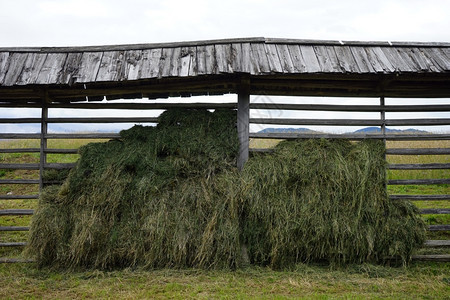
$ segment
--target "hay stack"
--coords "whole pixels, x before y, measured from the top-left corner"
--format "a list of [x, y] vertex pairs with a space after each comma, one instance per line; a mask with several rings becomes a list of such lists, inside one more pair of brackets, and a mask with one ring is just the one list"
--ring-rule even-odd
[[[248, 254], [251, 263], [276, 267], [286, 266], [301, 261], [325, 260], [331, 263], [378, 262], [388, 255], [397, 256], [406, 261], [414, 248], [422, 243], [424, 236], [424, 226], [410, 202], [389, 202], [385, 190], [385, 170], [382, 143], [366, 141], [354, 145], [347, 141], [318, 140], [287, 142], [280, 144], [272, 154], [251, 158], [241, 174], [235, 169], [238, 144], [235, 126], [236, 116], [234, 111], [217, 110], [213, 113], [203, 110], [170, 110], [161, 115], [157, 128], [137, 126], [121, 133], [121, 139], [103, 143], [89, 144], [80, 150], [81, 158], [62, 187], [51, 187], [42, 194], [38, 208], [32, 222], [28, 254], [36, 258], [40, 266], [99, 268], [105, 269], [135, 266], [154, 268], [172, 267], [233, 268], [243, 265]], [[242, 248], [247, 248], [247, 255], [242, 255]]]

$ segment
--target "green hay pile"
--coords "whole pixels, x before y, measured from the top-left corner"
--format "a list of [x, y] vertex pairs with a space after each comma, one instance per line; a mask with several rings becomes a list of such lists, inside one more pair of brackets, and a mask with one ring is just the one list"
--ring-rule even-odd
[[354, 144], [346, 140], [321, 140], [281, 142], [273, 155], [257, 157], [249, 161], [243, 174], [243, 179], [248, 185], [246, 196], [247, 201], [244, 234], [253, 263], [268, 264], [275, 267], [289, 265], [297, 262], [326, 261], [333, 264], [379, 262], [388, 257], [396, 257], [406, 262], [414, 249], [423, 243], [425, 231], [424, 225], [415, 206], [406, 201], [389, 201], [385, 185], [385, 161], [383, 157], [385, 149], [382, 141], [368, 140]]
[[36, 259], [39, 265], [67, 268], [97, 268], [108, 269], [121, 267], [140, 266], [151, 268], [174, 267], [235, 268], [250, 262], [255, 264], [282, 267], [298, 262], [324, 260], [331, 263], [380, 262], [387, 256], [395, 256], [407, 261], [413, 249], [422, 244], [424, 237], [424, 226], [415, 209], [409, 202], [389, 202], [385, 190], [385, 169], [382, 142], [367, 141], [354, 145], [347, 141], [311, 140], [281, 143], [272, 154], [251, 158], [241, 174], [235, 167], [238, 148], [235, 111], [217, 110], [213, 113], [203, 110], [170, 110], [161, 115], [157, 128], [137, 126], [121, 133], [121, 138], [105, 143], [90, 144], [81, 148], [81, 158], [62, 187], [50, 186], [42, 195], [31, 228], [31, 235], [27, 253]]

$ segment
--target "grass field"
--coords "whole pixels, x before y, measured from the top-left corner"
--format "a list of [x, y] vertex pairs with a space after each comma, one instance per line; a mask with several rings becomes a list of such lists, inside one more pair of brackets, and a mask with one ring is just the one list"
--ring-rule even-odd
[[[234, 271], [176, 270], [128, 270], [107, 272], [95, 271], [71, 272], [60, 272], [52, 270], [39, 270], [32, 264], [0, 264], [0, 299], [31, 298], [198, 298], [295, 298], [301, 296], [309, 298], [395, 298], [448, 299], [450, 292], [450, 263], [421, 263], [417, 262], [405, 267], [374, 266], [370, 265], [352, 266], [341, 269], [331, 269], [327, 266], [309, 265], [299, 265], [291, 270], [277, 271], [255, 267]], [[394, 194], [450, 194], [450, 185], [416, 186], [389, 186], [389, 193]], [[450, 178], [449, 170], [432, 170], [396, 171], [392, 170], [387, 172], [390, 179]], [[450, 155], [388, 156], [388, 163], [428, 163], [433, 162], [450, 163]], [[39, 153], [0, 154], [0, 163], [39, 163]], [[431, 141], [429, 142], [388, 142], [387, 146], [391, 148], [435, 147], [450, 148], [450, 141]], [[0, 185], [0, 194], [35, 194], [39, 191], [37, 185]], [[0, 179], [38, 178], [40, 172], [27, 170], [0, 170]], [[23, 208], [35, 208], [38, 200], [0, 200], [0, 209]], [[28, 226], [31, 216], [0, 216], [0, 226]], [[0, 148], [39, 148], [39, 140], [25, 140], [23, 141], [0, 141]], [[77, 148], [83, 144], [94, 140], [50, 140], [48, 148]], [[2, 232], [0, 242], [15, 241], [26, 241], [27, 232]], [[449, 201], [414, 201], [419, 208], [450, 208]], [[428, 224], [450, 224], [450, 215], [423, 215]], [[77, 161], [78, 155], [48, 155], [48, 162], [72, 162]], [[251, 147], [262, 148], [274, 146], [277, 142], [272, 140], [251, 140]], [[0, 257], [19, 257], [21, 249], [0, 248]], [[450, 232], [429, 232], [428, 239], [450, 239]], [[448, 253], [448, 249], [432, 249], [432, 253]]]
[[448, 299], [450, 292], [450, 264], [414, 263], [406, 268], [366, 265], [351, 266], [341, 269], [333, 269], [323, 266], [301, 264], [290, 270], [274, 271], [269, 269], [254, 267], [234, 271], [180, 270], [129, 270], [105, 272], [99, 271], [69, 272], [61, 272], [37, 269], [31, 264], [0, 265], [0, 299], [38, 298], [59, 299], [71, 298], [102, 299], [214, 299], [218, 298], [231, 299], [288, 299], [292, 298], [333, 299]]

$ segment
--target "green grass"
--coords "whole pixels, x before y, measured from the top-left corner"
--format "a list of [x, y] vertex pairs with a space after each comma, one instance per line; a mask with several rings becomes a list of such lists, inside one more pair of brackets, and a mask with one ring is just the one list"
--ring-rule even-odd
[[[382, 298], [409, 299], [447, 299], [450, 292], [450, 263], [422, 263], [416, 262], [404, 268], [398, 268], [368, 265], [350, 266], [344, 269], [333, 270], [328, 267], [313, 265], [299, 265], [291, 271], [273, 271], [269, 269], [255, 267], [236, 271], [174, 270], [165, 269], [152, 271], [138, 270], [128, 270], [108, 272], [95, 271], [75, 272], [60, 272], [43, 269], [39, 271], [34, 264], [0, 264], [0, 299], [43, 298], [57, 299], [66, 298], [132, 298], [178, 298], [183, 299], [196, 298], [257, 298], [284, 299], [301, 297], [319, 299], [335, 298], [376, 299]], [[403, 194], [443, 194], [450, 193], [449, 187], [444, 185], [432, 186], [389, 186], [390, 193]], [[450, 147], [449, 141], [425, 142], [388, 142], [388, 147]], [[29, 162], [38, 162], [38, 154], [0, 154], [0, 163]], [[37, 200], [0, 200], [0, 209], [19, 208], [36, 208]], [[37, 192], [37, 186], [1, 185], [0, 194], [11, 192], [15, 194], [33, 194]], [[79, 140], [73, 141], [53, 140], [48, 142], [51, 148], [76, 148], [93, 140]], [[0, 217], [0, 226], [28, 226], [29, 217]], [[39, 147], [39, 141], [27, 140], [25, 141], [0, 142], [0, 148]], [[450, 207], [449, 201], [413, 201], [420, 208], [445, 208]], [[12, 241], [25, 240], [27, 232], [0, 234], [0, 241]], [[20, 257], [20, 249], [0, 248], [0, 257]], [[390, 163], [412, 163], [424, 156], [417, 157], [409, 156], [396, 156], [396, 160]], [[0, 179], [13, 178], [23, 175], [18, 171], [0, 171]], [[450, 238], [450, 233], [446, 237], [440, 232], [428, 232], [428, 239]], [[442, 221], [442, 215], [423, 216], [434, 224]], [[252, 141], [251, 146], [260, 148], [272, 146], [277, 142], [270, 141], [260, 146], [257, 141]], [[447, 249], [436, 249], [424, 253], [448, 253]], [[441, 161], [432, 162], [448, 162], [449, 156], [434, 156]], [[78, 155], [72, 155], [61, 162], [70, 162], [77, 159]]]
[[97, 299], [115, 298], [136, 299], [148, 298], [157, 299], [214, 299], [218, 298], [233, 299], [296, 299], [300, 298], [319, 299], [378, 299], [382, 298], [399, 299], [447, 299], [450, 291], [450, 264], [414, 263], [406, 268], [366, 265], [354, 265], [339, 269], [331, 269], [325, 266], [299, 264], [290, 270], [276, 271], [259, 267], [246, 268], [235, 271], [210, 271], [194, 269], [182, 270], [129, 270], [106, 272], [99, 271], [69, 272], [60, 272], [43, 269], [39, 270], [32, 264], [0, 264], [0, 298], [5, 299], [39, 298], [56, 299], [76, 298]]

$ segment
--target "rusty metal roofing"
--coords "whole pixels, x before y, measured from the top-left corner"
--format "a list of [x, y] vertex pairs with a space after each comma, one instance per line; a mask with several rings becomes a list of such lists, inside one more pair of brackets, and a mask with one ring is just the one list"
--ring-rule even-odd
[[338, 78], [348, 75], [370, 75], [433, 74], [444, 77], [445, 83], [450, 73], [450, 43], [406, 43], [321, 41], [259, 38], [250, 38], [189, 42], [150, 44], [79, 47], [39, 48], [0, 48], [0, 87], [53, 86], [57, 85], [64, 87], [80, 84], [114, 83], [171, 78], [195, 78], [199, 76], [245, 74], [255, 78], [263, 78], [269, 76], [328, 75]]

